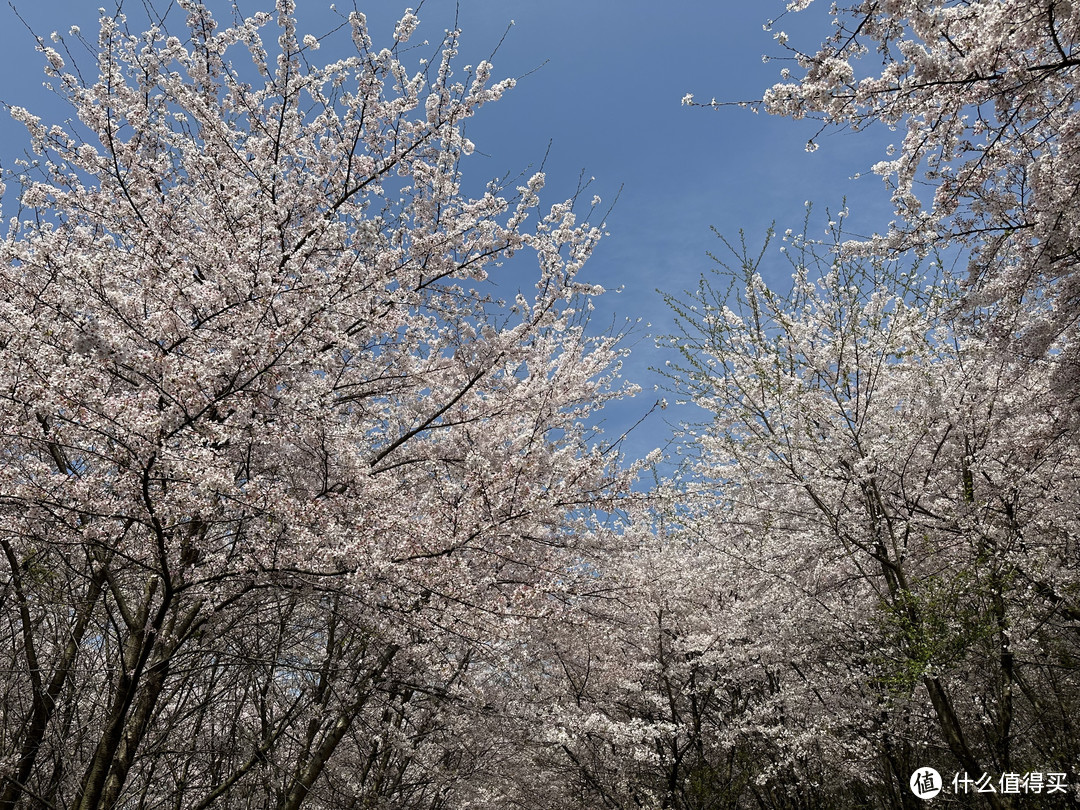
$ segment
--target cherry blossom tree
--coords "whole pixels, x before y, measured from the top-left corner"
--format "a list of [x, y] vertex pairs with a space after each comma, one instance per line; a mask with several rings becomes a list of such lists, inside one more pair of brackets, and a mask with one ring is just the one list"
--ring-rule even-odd
[[[808, 262], [804, 240], [790, 297], [766, 288], [753, 258], [737, 250], [745, 276], [672, 299], [686, 332], [678, 338], [685, 357], [673, 376], [689, 398], [716, 414], [716, 421], [698, 431], [700, 481], [713, 484], [687, 529], [702, 542], [721, 543], [748, 577], [743, 599], [760, 599], [750, 613], [774, 611], [772, 635], [791, 656], [776, 666], [786, 717], [813, 718], [821, 740], [862, 740], [845, 756], [827, 757], [854, 781], [859, 769], [893, 786], [886, 807], [910, 803], [904, 780], [919, 762], [941, 762], [939, 770], [1002, 773], [1058, 766], [1075, 785], [1076, 629], [1076, 417], [1077, 364], [1076, 70], [1080, 17], [1072, 2], [867, 2], [832, 5], [833, 33], [819, 48], [800, 50], [776, 20], [765, 25], [793, 63], [755, 105], [767, 112], [860, 130], [880, 125], [904, 134], [873, 169], [889, 187], [898, 217], [881, 236], [836, 241]], [[967, 258], [969, 274], [963, 283], [944, 274], [911, 273], [907, 251], [924, 260], [943, 250]], [[822, 748], [787, 744], [793, 768], [821, 755]], [[774, 722], [778, 740], [805, 725]], [[810, 0], [787, 3], [789, 14], [819, 7]], [[1012, 795], [988, 795], [990, 806], [1011, 806]]]
[[[784, 240], [795, 273], [787, 296], [768, 288], [758, 270], [763, 257], [736, 246], [737, 268], [670, 300], [681, 326], [671, 345], [683, 358], [669, 369], [674, 386], [713, 417], [686, 437], [696, 452], [685, 487], [669, 511], [667, 537], [653, 535], [651, 560], [673, 542], [685, 548], [663, 565], [693, 599], [651, 597], [655, 650], [640, 648], [639, 663], [663, 675], [634, 712], [669, 746], [680, 741], [748, 806], [905, 807], [912, 801], [907, 779], [921, 765], [978, 775], [1055, 770], [1077, 784], [1074, 718], [1080, 696], [1077, 661], [1078, 558], [1076, 416], [1070, 400], [1052, 384], [1053, 361], [1021, 362], [956, 319], [958, 290], [944, 279], [895, 262], [843, 258], [839, 225], [832, 243], [821, 247], [790, 233]], [[679, 799], [672, 783], [667, 807], [719, 806]], [[1015, 797], [993, 795], [989, 805], [1007, 808]], [[1073, 794], [1044, 801], [1077, 801]]]
[[[932, 0], [928, 2], [868, 0], [832, 6], [833, 33], [819, 48], [802, 51], [775, 22], [769, 25], [798, 68], [783, 68], [784, 80], [766, 92], [760, 104], [768, 112], [797, 118], [818, 117], [826, 127], [835, 125], [861, 129], [881, 123], [904, 134], [874, 170], [890, 188], [898, 218], [883, 235], [861, 245], [865, 255], [956, 246], [970, 254], [970, 275], [976, 289], [970, 302], [995, 309], [992, 325], [998, 339], [1021, 338], [1015, 349], [1030, 359], [1068, 349], [1056, 371], [1060, 384], [1076, 392], [1078, 367], [1075, 356], [1080, 295], [1080, 221], [1076, 215], [1080, 173], [1077, 79], [1080, 63], [1080, 7], [1061, 0]], [[816, 8], [813, 0], [787, 3], [789, 12]]]
[[20, 167], [17, 209], [0, 249], [0, 366], [3, 394], [0, 476], [4, 677], [0, 727], [0, 808], [416, 807], [499, 806], [497, 741], [517, 642], [529, 626], [555, 621], [588, 573], [596, 509], [611, 509], [631, 475], [590, 428], [596, 408], [618, 394], [619, 336], [587, 337], [584, 326], [594, 289], [576, 279], [601, 233], [567, 202], [539, 210], [542, 174], [471, 197], [462, 192], [460, 168], [473, 150], [462, 125], [514, 83], [493, 80], [489, 62], [455, 70], [459, 32], [447, 32], [437, 61], [411, 73], [400, 57], [419, 20], [406, 11], [388, 48], [377, 49], [359, 12], [341, 18], [353, 53], [324, 65], [316, 61], [322, 38], [298, 32], [294, 1], [224, 26], [194, 0], [182, 0], [185, 30], [132, 32], [121, 14], [101, 16], [96, 65], [68, 65], [76, 31], [41, 43], [51, 84], [73, 107], [75, 120], [52, 125], [17, 107], [37, 156]]

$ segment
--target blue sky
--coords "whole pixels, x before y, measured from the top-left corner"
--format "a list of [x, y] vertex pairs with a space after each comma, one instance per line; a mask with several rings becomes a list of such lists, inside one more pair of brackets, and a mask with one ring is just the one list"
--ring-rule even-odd
[[[597, 178], [589, 189], [607, 201], [622, 193], [607, 221], [609, 234], [583, 272], [584, 280], [624, 291], [599, 300], [595, 323], [641, 319], [640, 338], [623, 374], [644, 387], [642, 395], [609, 411], [606, 434], [612, 437], [644, 415], [658, 395], [651, 390], [659, 380], [648, 369], [666, 359], [645, 335], [670, 331], [670, 318], [656, 288], [674, 292], [691, 287], [712, 264], [705, 254], [722, 248], [709, 226], [736, 238], [741, 227], [755, 245], [773, 220], [779, 230], [802, 227], [805, 200], [813, 200], [819, 212], [810, 225], [824, 236], [825, 207], [837, 208], [846, 196], [853, 232], [882, 229], [891, 217], [887, 192], [868, 167], [881, 158], [886, 134], [837, 132], [820, 139], [820, 149], [811, 155], [803, 148], [818, 124], [770, 117], [734, 107], [717, 111], [680, 105], [688, 91], [701, 100], [757, 99], [789, 62], [762, 60], [763, 54], [784, 55], [762, 24], [783, 14], [784, 0], [669, 0], [665, 3], [624, 0], [458, 0], [458, 22], [463, 32], [460, 66], [488, 57], [512, 19], [514, 24], [493, 61], [495, 78], [522, 77], [514, 90], [471, 122], [467, 131], [478, 150], [462, 167], [476, 189], [489, 179], [537, 166], [547, 152], [547, 203], [572, 195], [580, 173]], [[30, 108], [48, 122], [70, 114], [43, 87], [42, 60], [29, 33], [6, 7], [0, 31], [0, 101]], [[78, 24], [93, 42], [99, 4], [113, 11], [116, 0], [43, 0], [15, 3], [19, 13], [40, 36]], [[792, 43], [810, 49], [831, 31], [826, 5], [818, 3], [802, 14], [785, 16], [777, 26], [790, 33]], [[427, 0], [418, 12], [423, 24], [414, 39], [436, 42], [455, 17], [454, 1]], [[390, 44], [393, 25], [406, 3], [355, 1], [368, 18], [377, 46]], [[667, 442], [672, 409], [645, 422], [624, 446], [635, 457]], [[330, 26], [329, 0], [299, 0], [300, 32], [322, 35]], [[0, 121], [0, 162], [8, 169], [27, 146], [24, 131], [5, 118]], [[790, 271], [774, 245], [771, 264], [781, 285]], [[268, 7], [273, 0], [238, 0], [245, 15]], [[124, 7], [136, 28], [143, 3], [127, 0]], [[221, 0], [205, 0], [227, 20], [229, 4]], [[318, 54], [328, 60], [338, 52], [332, 39]], [[338, 0], [339, 9], [351, 9], [351, 0]], [[170, 17], [181, 27], [179, 8]]]

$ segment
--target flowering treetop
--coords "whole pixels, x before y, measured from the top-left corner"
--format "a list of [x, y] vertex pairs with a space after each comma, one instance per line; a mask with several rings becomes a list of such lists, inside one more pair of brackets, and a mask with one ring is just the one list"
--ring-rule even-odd
[[[929, 249], [951, 244], [969, 251], [971, 273], [979, 294], [971, 302], [996, 309], [995, 327], [1004, 335], [1020, 332], [1023, 354], [1038, 357], [1075, 333], [1080, 307], [1080, 219], [1076, 216], [1080, 161], [1077, 77], [1080, 66], [1080, 7], [1060, 0], [976, 0], [972, 2], [893, 0], [866, 0], [830, 8], [835, 30], [816, 50], [800, 51], [782, 29], [773, 36], [805, 73], [800, 78], [783, 69], [784, 81], [771, 87], [756, 104], [767, 112], [860, 129], [878, 123], [903, 130], [903, 137], [873, 169], [888, 183], [898, 218], [881, 237], [846, 247], [866, 253]], [[788, 11], [802, 11], [813, 5], [812, 0], [788, 3]], [[1026, 314], [1021, 324], [1016, 317], [1022, 301]]]

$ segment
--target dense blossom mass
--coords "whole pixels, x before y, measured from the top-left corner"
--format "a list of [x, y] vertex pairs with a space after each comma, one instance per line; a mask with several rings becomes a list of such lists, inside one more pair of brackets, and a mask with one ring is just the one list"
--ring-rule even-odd
[[619, 337], [588, 338], [582, 324], [593, 290], [575, 279], [601, 233], [568, 202], [539, 210], [543, 175], [471, 199], [460, 190], [459, 167], [473, 146], [461, 133], [464, 121], [510, 88], [485, 62], [454, 74], [458, 32], [447, 33], [440, 62], [410, 73], [397, 54], [418, 23], [406, 12], [388, 50], [375, 47], [360, 12], [342, 18], [353, 55], [322, 65], [313, 62], [319, 39], [297, 33], [293, 2], [279, 0], [276, 10], [221, 26], [202, 5], [186, 1], [187, 30], [130, 32], [122, 15], [101, 17], [97, 69], [65, 65], [63, 36], [41, 45], [51, 83], [72, 105], [77, 120], [59, 127], [16, 108], [39, 159], [22, 167], [18, 212], [0, 249], [0, 375], [3, 381], [1, 490], [4, 612], [0, 807], [434, 807], [482, 805], [486, 772], [498, 773], [496, 715], [525, 627], [556, 618], [576, 589], [593, 538], [592, 516], [624, 487], [613, 453], [589, 437], [590, 412], [611, 396]]
[[[1080, 6], [1059, 0], [978, 0], [974, 2], [886, 2], [870, 1], [831, 8], [835, 32], [816, 52], [803, 52], [787, 45], [806, 75], [777, 85], [764, 94], [763, 105], [768, 112], [795, 117], [817, 116], [828, 125], [868, 126], [881, 123], [904, 134], [874, 170], [888, 183], [899, 218], [883, 236], [864, 245], [864, 252], [927, 250], [952, 242], [968, 249], [977, 303], [996, 309], [998, 336], [1018, 338], [1020, 350], [1032, 358], [1077, 345], [1080, 292], [1080, 136], [1077, 78], [1080, 73]], [[1058, 367], [1064, 385], [1077, 386], [1077, 365]], [[795, 11], [811, 6], [811, 1], [789, 4]]]
[[[671, 301], [680, 321], [673, 384], [716, 418], [690, 433], [698, 452], [666, 522], [670, 535], [709, 563], [718, 587], [707, 622], [697, 608], [684, 615], [692, 657], [657, 687], [695, 696], [669, 733], [668, 775], [689, 759], [675, 756], [680, 739], [712, 783], [726, 785], [722, 806], [911, 807], [916, 800], [908, 780], [924, 766], [972, 778], [943, 785], [949, 800], [991, 807], [1077, 806], [1080, 772], [1074, 723], [1080, 692], [1076, 653], [1080, 601], [1077, 329], [1080, 287], [1076, 76], [1080, 63], [1080, 9], [1071, 1], [876, 2], [830, 6], [834, 33], [819, 47], [801, 51], [778, 21], [765, 23], [793, 62], [756, 105], [770, 113], [859, 130], [881, 126], [904, 133], [873, 170], [885, 180], [898, 216], [879, 237], [845, 239], [839, 216], [829, 222], [833, 241], [820, 245], [786, 231], [794, 284], [787, 295], [765, 285], [761, 257], [736, 248], [736, 268]], [[954, 279], [940, 268], [957, 255], [967, 258], [969, 273]], [[820, 4], [799, 0], [786, 11], [812, 13]]]
[[[1021, 359], [972, 329], [957, 306], [962, 294], [953, 281], [891, 261], [842, 258], [840, 230], [830, 247], [795, 241], [792, 290], [782, 295], [764, 285], [757, 258], [740, 248], [736, 269], [673, 301], [682, 329], [676, 343], [684, 357], [672, 376], [686, 395], [716, 416], [696, 433], [699, 454], [682, 497], [690, 512], [676, 537], [709, 565], [714, 593], [707, 609], [683, 612], [693, 655], [676, 676], [695, 695], [716, 732], [704, 740], [710, 772], [733, 759], [741, 765], [714, 774], [731, 797], [745, 797], [762, 777], [788, 795], [789, 806], [852, 807], [907, 807], [909, 775], [928, 764], [941, 773], [993, 774], [1054, 772], [1074, 782], [1078, 752], [1072, 726], [1080, 695], [1075, 662], [1080, 576], [1078, 502], [1080, 483], [1075, 403], [1055, 388], [1052, 361]], [[988, 806], [1010, 807], [1017, 796], [994, 796]]]

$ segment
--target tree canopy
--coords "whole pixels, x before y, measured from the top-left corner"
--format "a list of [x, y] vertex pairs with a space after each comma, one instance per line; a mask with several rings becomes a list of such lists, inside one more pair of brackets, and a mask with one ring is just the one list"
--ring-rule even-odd
[[[903, 137], [873, 169], [889, 186], [898, 217], [883, 235], [864, 244], [864, 252], [926, 251], [954, 243], [970, 252], [971, 303], [992, 309], [997, 323], [993, 328], [999, 339], [1014, 339], [1019, 352], [1031, 359], [1064, 349], [1076, 353], [1080, 292], [1080, 235], [1076, 213], [1080, 183], [1077, 78], [1080, 67], [1080, 11], [1074, 3], [1057, 0], [1000, 0], [909, 2], [866, 1], [849, 5], [833, 4], [834, 32], [818, 49], [799, 50], [780, 29], [774, 33], [805, 73], [771, 87], [761, 101], [765, 111], [796, 118], [818, 116], [825, 124], [861, 128], [882, 124], [902, 131]], [[1075, 357], [1057, 369], [1065, 386], [1077, 388]], [[788, 3], [790, 11], [802, 11], [813, 5], [812, 0]]]
[[[588, 338], [581, 315], [595, 290], [575, 278], [601, 233], [567, 201], [539, 210], [543, 174], [473, 199], [460, 192], [460, 170], [474, 146], [460, 132], [463, 122], [509, 89], [486, 61], [464, 71], [454, 65], [459, 32], [446, 33], [440, 62], [411, 71], [398, 58], [418, 19], [406, 12], [388, 49], [375, 46], [358, 11], [342, 20], [354, 53], [325, 65], [316, 62], [318, 39], [297, 34], [294, 2], [279, 0], [275, 14], [259, 13], [226, 27], [192, 1], [184, 30], [129, 31], [122, 14], [101, 16], [97, 65], [71, 67], [48, 42], [41, 45], [53, 84], [73, 107], [74, 122], [53, 126], [18, 108], [40, 163], [25, 170], [18, 213], [0, 249], [3, 462], [0, 467], [4, 560], [3, 807], [228, 807], [464, 806], [484, 793], [476, 775], [496, 770], [488, 719], [526, 624], [553, 621], [578, 586], [578, 568], [589, 558], [596, 508], [610, 507], [629, 479], [590, 432], [589, 413], [611, 397], [619, 337]], [[489, 279], [514, 253], [534, 256], [533, 276], [509, 302], [495, 299]]]

